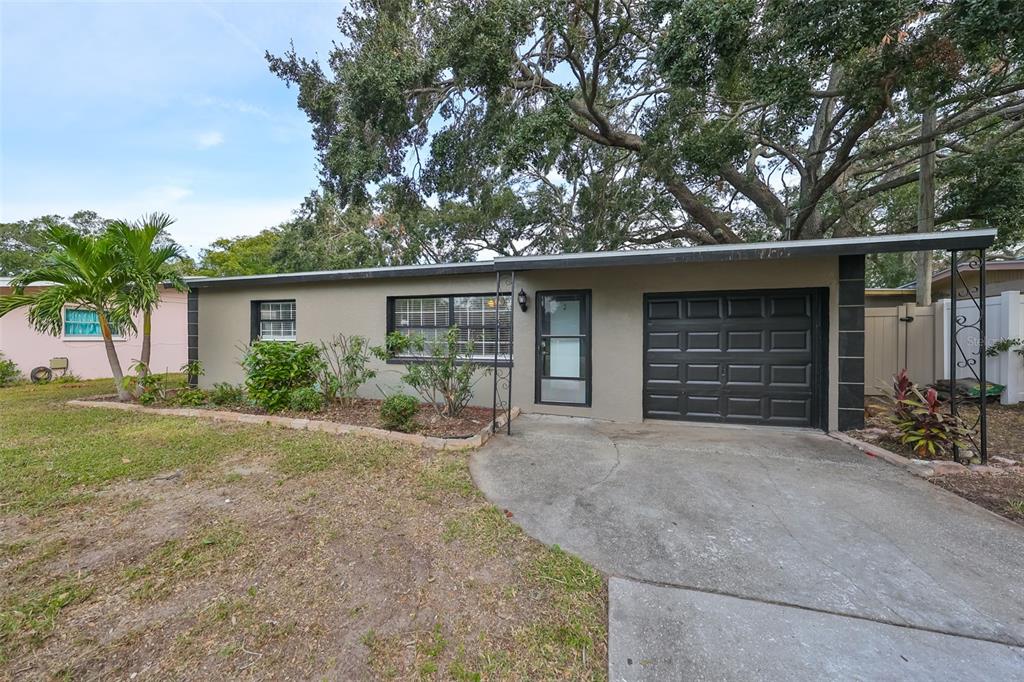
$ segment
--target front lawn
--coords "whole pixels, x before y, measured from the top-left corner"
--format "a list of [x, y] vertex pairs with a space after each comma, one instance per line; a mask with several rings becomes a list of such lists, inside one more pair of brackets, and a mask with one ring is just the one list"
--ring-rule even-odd
[[0, 677], [51, 678], [253, 678], [604, 679], [606, 662], [606, 588], [604, 579], [580, 560], [529, 539], [501, 511], [486, 504], [469, 479], [466, 453], [428, 451], [370, 439], [64, 406], [64, 401], [105, 392], [108, 381], [73, 385], [22, 386], [0, 390]]

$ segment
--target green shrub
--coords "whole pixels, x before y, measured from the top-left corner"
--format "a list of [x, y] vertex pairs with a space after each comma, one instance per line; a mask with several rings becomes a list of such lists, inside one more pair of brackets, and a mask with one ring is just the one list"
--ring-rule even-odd
[[320, 346], [323, 363], [319, 383], [326, 399], [332, 402], [336, 400], [342, 403], [350, 403], [360, 386], [376, 376], [376, 371], [367, 367], [371, 351], [366, 338], [358, 335], [347, 336], [339, 333], [328, 342], [321, 342]]
[[415, 417], [419, 404], [415, 397], [402, 394], [389, 395], [381, 404], [380, 415], [382, 424], [386, 429], [408, 432], [415, 430]]
[[246, 350], [241, 363], [247, 375], [245, 385], [248, 396], [254, 404], [271, 413], [288, 407], [292, 390], [299, 388], [314, 387], [323, 365], [318, 346], [307, 343], [289, 343], [270, 341], [256, 341]]
[[201, 389], [188, 387], [178, 390], [171, 399], [172, 404], [184, 407], [197, 407], [206, 404], [207, 400], [207, 393]]
[[294, 411], [305, 412], [319, 412], [323, 410], [325, 405], [325, 399], [323, 393], [315, 387], [303, 387], [292, 390], [289, 396], [289, 408]]
[[393, 331], [388, 337], [384, 346], [371, 349], [377, 357], [387, 360], [409, 351], [418, 356], [416, 360], [408, 365], [402, 381], [409, 386], [442, 417], [458, 417], [471, 399], [474, 384], [490, 371], [485, 365], [470, 361], [474, 350], [474, 341], [461, 342], [458, 328], [454, 326], [446, 331], [444, 336], [431, 343], [429, 356], [422, 357], [427, 345], [422, 335], [415, 334], [408, 336]]
[[0, 387], [12, 385], [21, 381], [22, 377], [21, 373], [16, 364], [12, 360], [6, 359], [0, 352]]
[[226, 382], [214, 383], [212, 390], [209, 392], [209, 401], [213, 404], [219, 406], [234, 406], [243, 404], [245, 400], [244, 390], [242, 386], [234, 385]]

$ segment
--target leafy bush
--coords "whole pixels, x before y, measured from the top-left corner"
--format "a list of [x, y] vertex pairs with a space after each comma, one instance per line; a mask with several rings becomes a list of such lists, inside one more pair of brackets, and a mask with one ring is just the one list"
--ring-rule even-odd
[[182, 365], [179, 371], [184, 374], [185, 374], [188, 379], [193, 377], [197, 378], [205, 374], [205, 371], [200, 361], [196, 360], [191, 360]]
[[11, 360], [6, 358], [0, 352], [0, 387], [12, 385], [21, 381], [22, 375], [16, 364]]
[[[432, 344], [429, 356], [411, 361], [402, 380], [413, 389], [426, 402], [430, 403], [441, 417], [458, 417], [472, 398], [472, 388], [478, 380], [477, 372], [484, 369], [484, 375], [490, 371], [487, 366], [464, 359], [473, 355], [473, 344], [471, 340], [461, 348], [458, 328], [453, 326], [443, 336]], [[383, 359], [389, 359], [407, 351], [422, 352], [427, 345], [421, 335], [408, 336], [394, 332], [388, 336], [385, 346], [372, 349], [374, 354]]]
[[354, 398], [360, 386], [376, 376], [376, 372], [367, 366], [371, 351], [366, 338], [358, 335], [348, 336], [338, 333], [329, 343], [321, 342], [320, 351], [323, 367], [320, 373], [319, 382], [326, 400], [331, 402], [338, 401], [347, 405]]
[[197, 407], [206, 404], [207, 400], [207, 396], [206, 392], [198, 388], [187, 387], [178, 390], [169, 401], [173, 404], [184, 407]]
[[893, 413], [891, 420], [900, 432], [900, 442], [910, 446], [919, 457], [935, 458], [950, 455], [954, 446], [965, 447], [971, 432], [962, 418], [942, 411], [942, 405], [934, 388], [928, 388], [924, 394], [914, 385], [904, 369], [894, 377], [892, 397], [893, 401]]
[[996, 357], [1002, 353], [1012, 351], [1024, 360], [1024, 338], [1004, 338], [991, 344], [986, 350], [987, 357]]
[[256, 405], [271, 413], [288, 407], [291, 393], [294, 389], [314, 386], [322, 369], [323, 363], [317, 346], [307, 343], [286, 343], [271, 341], [256, 341], [246, 350], [241, 363], [247, 375], [245, 385], [248, 396]]
[[302, 412], [318, 412], [323, 410], [325, 405], [325, 398], [322, 392], [316, 388], [311, 386], [294, 389], [289, 395], [289, 409]]
[[414, 397], [403, 394], [394, 394], [389, 396], [381, 403], [380, 412], [381, 422], [386, 429], [409, 432], [415, 430], [415, 417], [418, 407], [418, 401]]
[[212, 404], [220, 406], [227, 406], [240, 405], [244, 403], [245, 399], [244, 391], [243, 387], [234, 385], [226, 382], [220, 382], [214, 384], [209, 394], [209, 400]]
[[135, 375], [125, 375], [122, 385], [143, 405], [149, 405], [167, 400], [167, 375], [151, 373], [145, 363], [137, 362], [131, 368]]

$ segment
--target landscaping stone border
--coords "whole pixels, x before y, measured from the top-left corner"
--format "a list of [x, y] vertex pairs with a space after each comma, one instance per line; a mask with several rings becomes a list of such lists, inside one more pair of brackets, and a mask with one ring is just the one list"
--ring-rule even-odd
[[896, 466], [903, 468], [915, 475], [926, 479], [936, 475], [962, 473], [969, 472], [969, 468], [961, 464], [946, 460], [927, 460], [907, 458], [874, 444], [864, 442], [839, 432], [829, 432], [828, 435], [842, 442], [849, 444], [870, 456], [876, 457]]
[[[76, 399], [67, 401], [68, 405], [79, 407], [94, 407], [159, 415], [201, 418], [221, 422], [270, 425], [297, 430], [317, 431], [336, 434], [353, 434], [366, 435], [403, 443], [441, 450], [462, 450], [479, 448], [492, 437], [492, 425], [488, 424], [475, 435], [464, 438], [441, 438], [323, 420], [243, 413], [230, 411], [193, 408], [161, 408], [103, 400], [86, 400]], [[497, 429], [506, 425], [506, 415], [500, 415], [497, 420]], [[520, 408], [514, 406], [511, 411], [511, 420], [520, 415]]]

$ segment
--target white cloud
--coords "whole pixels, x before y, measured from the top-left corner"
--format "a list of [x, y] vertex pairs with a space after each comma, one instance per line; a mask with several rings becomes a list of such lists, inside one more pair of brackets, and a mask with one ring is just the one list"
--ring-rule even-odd
[[224, 144], [224, 135], [219, 131], [208, 131], [200, 133], [196, 136], [196, 143], [199, 149], [206, 149]]

